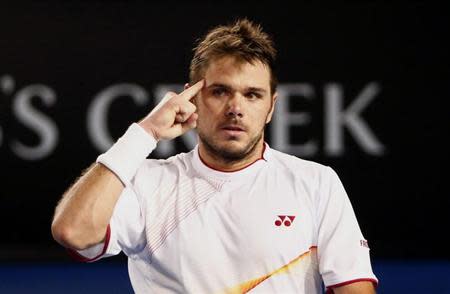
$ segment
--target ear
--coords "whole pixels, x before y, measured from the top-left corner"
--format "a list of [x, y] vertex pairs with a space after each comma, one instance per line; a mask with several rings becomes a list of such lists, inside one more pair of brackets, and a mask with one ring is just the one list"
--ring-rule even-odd
[[278, 94], [279, 93], [275, 92], [272, 97], [271, 100], [271, 108], [267, 116], [266, 120], [266, 124], [267, 124], [271, 121], [275, 107], [276, 102], [277, 100]]

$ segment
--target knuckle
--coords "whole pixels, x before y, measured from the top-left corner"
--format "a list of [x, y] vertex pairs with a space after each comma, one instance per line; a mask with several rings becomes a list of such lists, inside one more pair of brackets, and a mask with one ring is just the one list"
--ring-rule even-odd
[[178, 107], [179, 106], [179, 102], [178, 104], [177, 101], [173, 99], [172, 99], [168, 101], [167, 104], [169, 107], [174, 108]]
[[169, 97], [170, 98], [171, 98], [177, 95], [175, 92], [170, 91], [168, 92], [167, 92], [165, 96]]

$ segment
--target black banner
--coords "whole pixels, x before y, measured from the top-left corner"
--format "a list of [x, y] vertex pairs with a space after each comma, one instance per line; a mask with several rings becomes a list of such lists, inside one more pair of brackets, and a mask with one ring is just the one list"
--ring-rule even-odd
[[[212, 27], [245, 16], [259, 23], [274, 37], [278, 50], [279, 97], [274, 119], [267, 131], [267, 142], [275, 149], [331, 166], [338, 172], [346, 188], [374, 258], [449, 258], [450, 254], [444, 241], [450, 203], [446, 186], [448, 155], [449, 112], [445, 105], [450, 96], [448, 83], [450, 76], [448, 39], [450, 23], [443, 6], [410, 2], [396, 5], [372, 1], [335, 5], [290, 4], [286, 1], [268, 3], [146, 2], [97, 1], [41, 2], [23, 6], [0, 3], [0, 168], [1, 172], [0, 219], [2, 233], [0, 239], [0, 259], [9, 260], [61, 258], [66, 253], [51, 239], [50, 226], [54, 208], [65, 190], [96, 157], [115, 141], [131, 123], [147, 114], [167, 90], [179, 90], [188, 79], [188, 68], [195, 40]], [[191, 133], [173, 141], [161, 143], [151, 157], [162, 158], [191, 149], [195, 144], [195, 134]]]

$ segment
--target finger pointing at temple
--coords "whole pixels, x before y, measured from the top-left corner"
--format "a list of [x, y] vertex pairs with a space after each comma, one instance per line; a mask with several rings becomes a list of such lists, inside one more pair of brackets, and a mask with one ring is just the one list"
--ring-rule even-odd
[[168, 93], [162, 101], [143, 119], [138, 124], [157, 140], [166, 139], [172, 139], [181, 135], [196, 125], [196, 120], [199, 116], [195, 115], [196, 108], [195, 106], [190, 100], [197, 95], [204, 85], [204, 80], [201, 80], [177, 95], [174, 93]]

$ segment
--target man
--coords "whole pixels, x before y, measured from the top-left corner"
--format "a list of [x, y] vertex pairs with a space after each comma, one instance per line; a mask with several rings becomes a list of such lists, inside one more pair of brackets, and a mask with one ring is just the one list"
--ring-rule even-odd
[[[98, 157], [97, 161], [65, 194], [56, 209], [52, 229], [54, 238], [85, 262], [124, 252], [128, 256], [129, 274], [135, 293], [303, 293], [322, 293], [322, 280], [329, 291], [337, 293], [373, 293], [377, 280], [372, 272], [367, 244], [362, 235], [347, 195], [336, 173], [331, 168], [272, 150], [264, 141], [264, 127], [271, 120], [277, 97], [273, 66], [276, 54], [271, 39], [256, 25], [247, 20], [241, 20], [231, 25], [218, 27], [209, 32], [196, 48], [190, 69], [190, 83], [181, 94], [169, 93], [142, 121], [133, 124], [111, 149]], [[176, 155], [166, 160], [146, 160], [159, 141], [172, 139], [195, 127], [198, 133], [198, 144], [193, 151]]]

